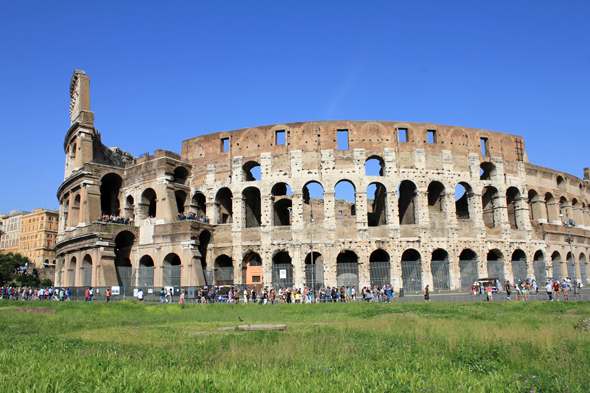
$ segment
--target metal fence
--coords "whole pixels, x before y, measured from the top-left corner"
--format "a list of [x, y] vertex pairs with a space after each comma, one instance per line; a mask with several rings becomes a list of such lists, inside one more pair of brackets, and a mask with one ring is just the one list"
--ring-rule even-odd
[[461, 291], [471, 291], [471, 287], [479, 277], [477, 269], [477, 260], [460, 260], [459, 262], [461, 278]]
[[387, 284], [391, 284], [390, 271], [390, 262], [370, 262], [370, 276], [371, 286], [375, 286], [382, 287]]
[[553, 274], [553, 279], [556, 280], [561, 281], [562, 277], [561, 270], [561, 261], [557, 260], [553, 260], [552, 262]]
[[284, 264], [273, 264], [272, 271], [272, 283], [275, 288], [281, 288], [293, 287], [293, 265], [290, 263], [286, 263]]
[[422, 290], [421, 262], [420, 260], [414, 261], [404, 261], [403, 259], [401, 263], [402, 267], [402, 280], [403, 284], [404, 292], [418, 292]]
[[359, 288], [358, 263], [354, 262], [353, 263], [347, 262], [341, 262], [337, 264], [337, 287], [339, 288], [345, 286], [353, 287]]
[[491, 278], [498, 278], [502, 284], [504, 283], [505, 279], [504, 266], [502, 261], [498, 260], [488, 260], [488, 276]]
[[317, 292], [324, 284], [324, 269], [323, 264], [316, 264], [305, 264], [305, 270], [306, 286], [310, 288], [314, 288]]
[[136, 285], [135, 274], [135, 270], [133, 267], [121, 266], [116, 266], [120, 286], [128, 287]]
[[580, 262], [581, 280], [583, 284], [586, 284], [587, 282], [586, 263], [585, 262]]
[[85, 287], [89, 287], [91, 286], [92, 276], [92, 267], [90, 266], [88, 266], [83, 269], [84, 273], [83, 274], [84, 279], [83, 280], [83, 284]]
[[220, 267], [216, 268], [215, 277], [216, 281], [215, 281], [217, 285], [232, 285], [234, 281], [234, 269], [231, 265], [230, 267]]
[[567, 270], [567, 274], [569, 278], [573, 280], [573, 276], [574, 278], [576, 276], [575, 271], [574, 261], [568, 261], [566, 262]]
[[431, 269], [433, 280], [433, 289], [436, 291], [442, 291], [450, 290], [450, 283], [449, 260], [431, 260]]
[[138, 286], [141, 286], [150, 287], [154, 285], [154, 267], [152, 267], [140, 266], [138, 270], [138, 283], [137, 281]]
[[200, 265], [196, 263], [196, 269], [201, 270], [203, 274], [205, 281], [206, 286], [208, 286], [212, 285], [213, 281], [214, 272], [212, 268], [206, 267], [208, 268], [204, 268]]
[[533, 262], [533, 266], [535, 277], [536, 280], [539, 286], [540, 286], [547, 282], [546, 265], [545, 261], [541, 260], [536, 260], [534, 261]]
[[[519, 281], [524, 282], [527, 277], [527, 274], [526, 265], [525, 261], [519, 260], [513, 260], [512, 262], [511, 260], [513, 275], [513, 283], [517, 283]], [[503, 280], [502, 283], [503, 285]]]
[[162, 278], [163, 286], [167, 287], [168, 286], [180, 286], [181, 278], [181, 266], [164, 266], [162, 269]]

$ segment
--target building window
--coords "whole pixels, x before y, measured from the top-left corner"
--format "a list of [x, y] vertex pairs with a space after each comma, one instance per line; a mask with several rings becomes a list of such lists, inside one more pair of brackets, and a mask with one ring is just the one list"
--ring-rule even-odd
[[399, 128], [401, 129], [398, 129], [398, 138], [399, 142], [403, 143], [408, 142], [408, 129], [403, 128]]
[[277, 130], [275, 133], [276, 138], [275, 139], [275, 144], [278, 145], [284, 145], [286, 144], [285, 131], [283, 130]]
[[229, 150], [229, 138], [221, 138], [221, 152], [228, 152]]
[[337, 130], [337, 149], [340, 150], [349, 150], [348, 130]]
[[427, 139], [428, 144], [433, 144], [437, 143], [436, 140], [436, 130], [427, 130], [427, 134], [428, 140]]

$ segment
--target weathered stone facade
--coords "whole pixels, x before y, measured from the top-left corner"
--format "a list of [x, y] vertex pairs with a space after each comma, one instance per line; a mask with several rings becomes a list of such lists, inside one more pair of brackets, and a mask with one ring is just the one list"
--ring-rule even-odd
[[[90, 111], [89, 78], [81, 71], [75, 71], [71, 84], [71, 124], [64, 143], [66, 157], [65, 179], [58, 191], [60, 210], [56, 278], [58, 285], [115, 285], [130, 279], [133, 285], [171, 285], [250, 284], [301, 287], [305, 285], [377, 285], [387, 282], [416, 291], [428, 284], [441, 291], [471, 284], [476, 277], [504, 277], [510, 281], [526, 277], [567, 276], [586, 279], [590, 224], [588, 176], [582, 179], [528, 163], [522, 137], [484, 130], [433, 124], [373, 121], [337, 121], [290, 123], [208, 134], [183, 141], [180, 155], [160, 150], [136, 159], [124, 154], [105, 154], [106, 150], [93, 126], [94, 114]], [[354, 187], [354, 204], [335, 199], [335, 188], [344, 181]], [[96, 222], [102, 214], [134, 218], [133, 226]], [[571, 231], [574, 266], [570, 252], [567, 229], [561, 223], [567, 217], [576, 221]], [[192, 220], [178, 221], [178, 215], [190, 212], [199, 217], [209, 217], [210, 224]], [[312, 182], [321, 185], [324, 196], [309, 195]], [[377, 164], [378, 171], [371, 171], [368, 163]], [[310, 246], [313, 237], [313, 268]], [[314, 222], [309, 221], [312, 205]]]

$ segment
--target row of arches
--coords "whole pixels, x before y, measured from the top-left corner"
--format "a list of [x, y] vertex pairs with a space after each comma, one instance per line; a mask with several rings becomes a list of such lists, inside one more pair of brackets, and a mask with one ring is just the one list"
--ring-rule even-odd
[[[448, 251], [439, 248], [425, 256], [415, 249], [405, 249], [396, 268], [392, 266], [389, 253], [382, 249], [376, 249], [370, 254], [368, 264], [360, 263], [358, 255], [352, 250], [343, 250], [337, 256], [335, 261], [328, 262], [320, 252], [310, 252], [305, 256], [303, 266], [304, 282], [295, 283], [295, 265], [288, 251], [279, 249], [270, 260], [270, 275], [263, 272], [263, 260], [259, 254], [251, 251], [245, 254], [241, 262], [242, 270], [240, 280], [236, 280], [234, 263], [230, 255], [221, 254], [214, 259], [212, 268], [206, 269], [207, 248], [211, 235], [208, 231], [203, 231], [200, 236], [201, 265], [208, 285], [231, 285], [240, 283], [250, 286], [292, 287], [297, 284], [318, 288], [327, 284], [326, 277], [329, 265], [336, 266], [336, 280], [329, 280], [332, 285], [358, 287], [362, 285], [381, 286], [385, 284], [394, 284], [409, 291], [420, 291], [427, 283], [435, 290], [445, 291], [460, 287], [468, 290], [474, 281], [482, 277], [494, 277], [502, 282], [506, 279], [512, 282], [534, 277], [539, 283], [544, 283], [549, 276], [559, 280], [566, 277], [581, 279], [585, 284], [589, 267], [584, 253], [579, 254], [577, 271], [570, 252], [562, 262], [561, 254], [555, 250], [551, 255], [551, 262], [546, 264], [543, 250], [536, 251], [531, 261], [523, 250], [516, 248], [508, 258], [498, 249], [492, 249], [484, 256], [479, 256], [472, 249], [463, 249], [457, 261], [451, 261]], [[132, 266], [130, 255], [135, 237], [130, 231], [122, 231], [115, 239], [115, 262], [118, 284], [124, 286], [179, 286], [182, 282], [181, 275], [183, 262], [177, 253], [168, 253], [157, 265], [150, 255], [142, 255], [136, 265]], [[69, 274], [68, 286], [91, 286], [93, 258], [87, 253], [80, 263], [74, 255], [66, 268]], [[156, 264], [162, 274], [155, 281], [154, 272]], [[361, 276], [361, 269], [367, 269], [365, 276]]]
[[528, 193], [528, 200], [531, 219], [541, 222], [560, 224], [567, 219], [573, 219], [576, 226], [585, 226], [590, 223], [590, 211], [587, 203], [579, 200], [575, 197], [569, 200], [564, 196], [556, 197], [551, 192], [547, 192], [543, 195], [538, 193], [535, 189], [530, 189]]

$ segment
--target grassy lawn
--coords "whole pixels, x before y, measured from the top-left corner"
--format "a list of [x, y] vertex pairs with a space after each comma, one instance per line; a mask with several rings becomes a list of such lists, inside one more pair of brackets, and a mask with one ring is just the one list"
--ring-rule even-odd
[[[129, 302], [107, 303], [84, 303], [16, 302], [0, 301], [0, 391], [14, 392], [223, 392], [234, 391], [273, 392], [464, 392], [590, 392], [590, 332], [574, 329], [575, 322], [590, 317], [590, 302], [478, 303], [383, 304], [253, 305], [154, 305]], [[239, 316], [248, 324], [283, 323], [289, 325], [286, 332], [246, 332], [218, 329], [240, 325]], [[37, 315], [14, 310], [26, 306], [55, 307], [55, 314]]]

